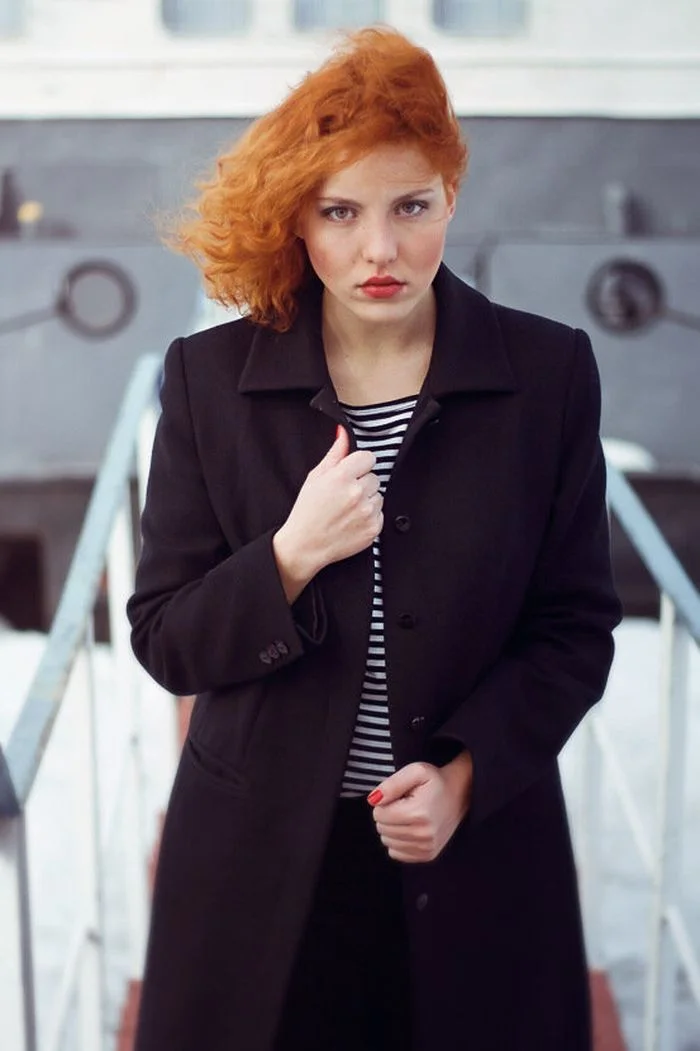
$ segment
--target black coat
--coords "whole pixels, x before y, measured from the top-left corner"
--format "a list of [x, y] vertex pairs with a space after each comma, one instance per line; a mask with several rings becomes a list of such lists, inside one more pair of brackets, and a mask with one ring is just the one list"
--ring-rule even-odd
[[[415, 1051], [586, 1051], [589, 1046], [587, 988], [575, 875], [556, 756], [578, 722], [603, 691], [613, 652], [611, 633], [621, 614], [611, 581], [603, 460], [598, 436], [600, 389], [588, 336], [550, 320], [494, 305], [442, 267], [437, 276], [438, 326], [430, 368], [386, 492], [382, 552], [391, 731], [397, 767], [419, 759], [442, 763], [464, 747], [473, 754], [474, 780], [470, 813], [435, 862], [402, 866], [415, 992]], [[173, 343], [166, 357], [162, 404], [143, 523], [143, 551], [129, 611], [136, 655], [156, 680], [175, 693], [198, 695], [165, 822], [156, 886], [137, 1051], [270, 1051], [292, 961], [306, 918], [352, 734], [368, 644], [372, 567], [370, 550], [323, 569], [290, 610], [276, 569], [270, 538], [287, 516], [306, 474], [327, 452], [344, 417], [328, 375], [321, 341], [319, 295], [311, 291], [292, 330], [283, 336], [242, 319]]]

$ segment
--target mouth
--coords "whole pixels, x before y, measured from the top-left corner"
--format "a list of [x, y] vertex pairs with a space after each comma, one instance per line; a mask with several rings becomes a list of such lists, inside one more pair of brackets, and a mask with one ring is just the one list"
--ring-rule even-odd
[[391, 275], [386, 275], [384, 276], [375, 276], [368, 279], [361, 287], [385, 287], [389, 286], [402, 285], [403, 283]]
[[361, 290], [366, 294], [374, 298], [388, 298], [399, 293], [406, 284], [402, 282], [390, 275], [380, 277], [373, 277], [369, 279], [360, 286]]

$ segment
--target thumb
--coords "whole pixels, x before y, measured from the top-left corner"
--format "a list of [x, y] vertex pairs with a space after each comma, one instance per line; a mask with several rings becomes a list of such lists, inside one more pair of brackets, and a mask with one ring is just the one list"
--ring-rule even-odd
[[336, 439], [324, 457], [320, 462], [319, 466], [331, 468], [341, 462], [348, 454], [350, 450], [350, 443], [348, 433], [345, 427], [338, 425]]
[[395, 772], [379, 784], [368, 796], [368, 801], [372, 806], [393, 803], [426, 782], [430, 779], [430, 772], [423, 763], [411, 763]]

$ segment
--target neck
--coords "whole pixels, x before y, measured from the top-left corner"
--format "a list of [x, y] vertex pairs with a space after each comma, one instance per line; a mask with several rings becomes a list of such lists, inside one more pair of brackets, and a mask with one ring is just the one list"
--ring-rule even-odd
[[436, 311], [434, 294], [431, 289], [426, 296], [406, 318], [395, 321], [380, 323], [365, 321], [351, 314], [325, 293], [323, 301], [323, 338], [327, 356], [333, 357], [351, 354], [356, 361], [369, 363], [409, 355], [420, 349], [431, 348], [434, 340]]
[[349, 404], [366, 404], [415, 395], [420, 390], [429, 366], [435, 332], [435, 302], [432, 290], [424, 302], [406, 318], [383, 325], [365, 324], [348, 312], [339, 311], [335, 302], [328, 297], [324, 300], [323, 319], [323, 337], [328, 369], [338, 397]]

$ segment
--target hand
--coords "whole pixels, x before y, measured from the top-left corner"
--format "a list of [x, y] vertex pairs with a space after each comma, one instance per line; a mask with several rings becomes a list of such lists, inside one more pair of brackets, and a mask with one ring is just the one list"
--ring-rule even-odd
[[339, 426], [336, 440], [320, 463], [309, 472], [286, 521], [273, 538], [273, 548], [288, 600], [293, 601], [310, 580], [326, 565], [347, 558], [369, 547], [379, 534], [383, 526], [382, 497], [379, 491], [379, 481], [373, 470], [376, 460], [375, 454], [368, 450], [349, 452], [349, 437], [345, 428]]
[[441, 853], [468, 811], [471, 789], [473, 768], [470, 752], [464, 751], [451, 762], [441, 768], [420, 761], [406, 766], [385, 779], [367, 798], [374, 807], [373, 815], [379, 835], [390, 856], [397, 861], [412, 863], [433, 861]]

